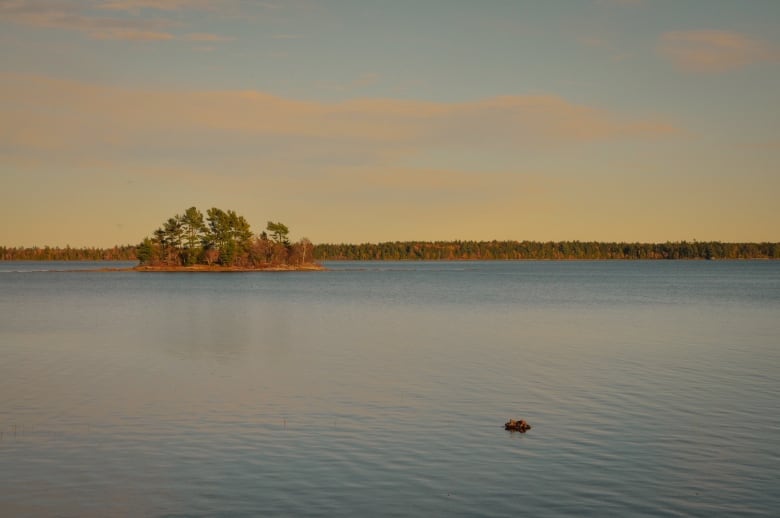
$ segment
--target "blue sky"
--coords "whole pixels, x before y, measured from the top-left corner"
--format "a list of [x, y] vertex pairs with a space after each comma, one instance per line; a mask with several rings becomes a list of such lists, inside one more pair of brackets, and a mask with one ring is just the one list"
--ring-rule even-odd
[[259, 227], [268, 219], [285, 221], [296, 234], [322, 243], [417, 239], [742, 240], [779, 240], [775, 207], [780, 188], [780, 2], [605, 0], [531, 2], [397, 1], [81, 0], [6, 0], [0, 3], [0, 144], [0, 243], [7, 245], [107, 245], [140, 241], [167, 217], [190, 206], [233, 208]]

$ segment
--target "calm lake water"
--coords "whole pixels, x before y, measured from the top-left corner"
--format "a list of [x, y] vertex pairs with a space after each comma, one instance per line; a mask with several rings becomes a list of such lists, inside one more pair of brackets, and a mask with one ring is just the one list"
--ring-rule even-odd
[[[641, 516], [775, 515], [780, 507], [780, 262], [700, 262], [537, 262], [327, 263], [332, 271], [281, 273], [167, 273], [40, 271], [95, 267], [88, 263], [0, 263], [0, 516], [371, 516], [507, 516]], [[502, 425], [509, 417], [527, 419], [534, 427], [526, 434], [506, 432]]]

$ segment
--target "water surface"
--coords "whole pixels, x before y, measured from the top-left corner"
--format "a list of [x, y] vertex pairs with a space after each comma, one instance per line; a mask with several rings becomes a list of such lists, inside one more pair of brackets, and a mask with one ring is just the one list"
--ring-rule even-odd
[[[328, 263], [328, 272], [213, 273], [62, 272], [63, 263], [0, 263], [0, 514], [56, 516], [370, 515], [617, 515], [773, 515], [780, 506], [780, 411], [780, 262], [701, 262], [554, 262]], [[501, 424], [510, 417], [527, 419], [534, 427], [528, 434], [507, 433]]]

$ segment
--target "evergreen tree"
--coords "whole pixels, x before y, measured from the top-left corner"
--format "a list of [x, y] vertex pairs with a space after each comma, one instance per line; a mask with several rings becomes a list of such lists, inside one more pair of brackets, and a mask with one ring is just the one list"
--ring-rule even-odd
[[288, 238], [289, 230], [287, 226], [280, 222], [276, 222], [268, 221], [267, 224], [266, 230], [271, 233], [271, 235], [274, 241], [279, 244], [284, 244], [285, 246], [289, 246], [289, 242]]

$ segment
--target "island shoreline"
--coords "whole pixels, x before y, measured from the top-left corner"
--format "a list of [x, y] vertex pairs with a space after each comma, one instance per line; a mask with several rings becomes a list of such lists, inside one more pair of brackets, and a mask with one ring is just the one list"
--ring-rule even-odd
[[59, 272], [131, 272], [154, 273], [235, 273], [278, 272], [306, 272], [327, 271], [328, 269], [321, 265], [312, 263], [304, 265], [270, 265], [266, 267], [242, 267], [238, 266], [204, 265], [180, 266], [160, 265], [162, 266], [141, 265], [132, 267], [116, 268], [107, 267], [103, 268], [49, 270]]

